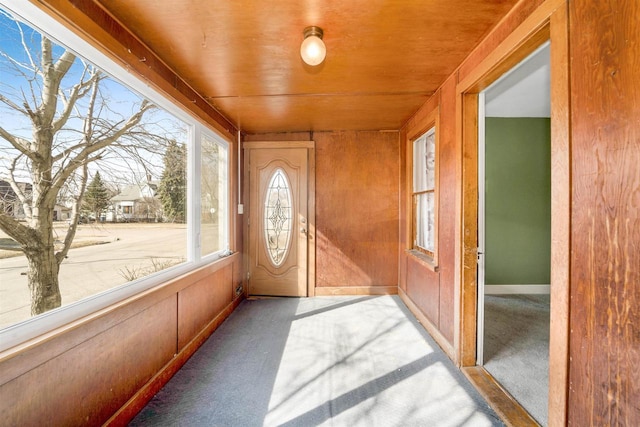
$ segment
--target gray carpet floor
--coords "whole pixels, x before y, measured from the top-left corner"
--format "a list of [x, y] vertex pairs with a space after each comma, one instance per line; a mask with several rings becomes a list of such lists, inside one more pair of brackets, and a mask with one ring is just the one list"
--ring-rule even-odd
[[548, 390], [550, 295], [485, 295], [484, 367], [542, 426], [547, 425], [548, 413]]
[[488, 426], [503, 425], [496, 415], [405, 307], [397, 296], [374, 297], [332, 297], [263, 299], [244, 301], [185, 365], [131, 422], [132, 426], [460, 426]]

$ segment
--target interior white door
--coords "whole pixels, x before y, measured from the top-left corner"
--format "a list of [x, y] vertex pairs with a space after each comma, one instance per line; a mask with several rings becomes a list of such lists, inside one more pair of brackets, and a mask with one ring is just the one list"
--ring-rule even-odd
[[479, 366], [483, 366], [484, 340], [484, 304], [485, 282], [485, 93], [481, 92], [478, 97], [478, 240], [477, 293], [477, 335], [476, 362]]

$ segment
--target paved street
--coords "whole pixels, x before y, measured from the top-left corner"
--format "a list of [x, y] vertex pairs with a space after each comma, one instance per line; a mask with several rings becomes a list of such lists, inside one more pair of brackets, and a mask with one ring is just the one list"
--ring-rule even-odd
[[[186, 257], [186, 224], [92, 224], [80, 226], [75, 241], [96, 242], [105, 243], [72, 249], [60, 269], [60, 286], [64, 305], [127, 282], [125, 267], [132, 270], [152, 267], [152, 258], [164, 262], [179, 262]], [[30, 298], [26, 278], [27, 265], [24, 256], [0, 259], [0, 328], [7, 326], [30, 317]], [[59, 224], [59, 236], [62, 240], [65, 225]]]

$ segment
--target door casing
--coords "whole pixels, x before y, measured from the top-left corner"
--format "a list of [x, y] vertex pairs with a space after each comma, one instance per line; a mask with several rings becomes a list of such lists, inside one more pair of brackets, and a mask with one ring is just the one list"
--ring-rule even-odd
[[455, 330], [454, 344], [457, 363], [469, 377], [476, 375], [477, 301], [477, 278], [478, 176], [477, 172], [478, 132], [478, 95], [507, 70], [513, 67], [547, 40], [551, 40], [551, 159], [552, 214], [551, 225], [552, 240], [551, 255], [551, 309], [549, 379], [549, 425], [565, 425], [567, 421], [569, 337], [569, 295], [570, 291], [569, 268], [571, 215], [570, 206], [571, 195], [570, 128], [570, 90], [568, 32], [568, 3], [563, 0], [546, 0], [492, 52], [468, 74], [459, 81], [456, 88], [456, 130], [461, 141], [459, 156], [462, 160], [460, 204], [456, 212], [458, 225], [456, 259], [458, 283], [456, 287]]
[[[264, 150], [288, 148], [303, 148], [307, 150], [307, 175], [308, 179], [307, 186], [307, 263], [306, 267], [307, 275], [307, 296], [315, 296], [315, 234], [316, 230], [315, 221], [315, 141], [247, 141], [242, 144], [244, 151], [244, 178], [243, 199], [245, 203], [243, 226], [244, 258], [245, 283], [248, 284], [251, 259], [250, 248], [250, 237], [248, 221], [255, 206], [251, 206], [250, 167], [249, 163], [251, 150]], [[294, 236], [299, 230], [294, 229]]]

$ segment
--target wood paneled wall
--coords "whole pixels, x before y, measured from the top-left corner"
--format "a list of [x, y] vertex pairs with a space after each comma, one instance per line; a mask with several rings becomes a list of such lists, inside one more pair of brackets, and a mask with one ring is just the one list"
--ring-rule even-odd
[[[570, 245], [570, 264], [558, 256], [554, 260], [567, 263], [554, 268], [569, 271], [570, 282], [558, 281], [558, 285], [568, 287], [557, 294], [571, 293], [567, 305], [552, 305], [552, 323], [569, 326], [570, 334], [567, 359], [569, 378], [564, 386], [568, 389], [566, 407], [554, 405], [551, 424], [594, 425], [638, 425], [640, 421], [640, 375], [637, 368], [640, 364], [640, 309], [640, 200], [640, 84], [640, 21], [640, 2], [571, 0], [569, 4], [569, 37], [556, 42], [568, 44], [571, 57], [562, 57], [563, 49], [556, 49], [556, 56], [569, 61], [570, 79], [570, 125], [555, 131], [571, 142], [569, 162], [559, 162], [561, 175], [570, 176], [571, 186], [561, 198], [570, 201], [570, 242], [559, 246]], [[446, 340], [456, 346], [461, 344], [451, 340], [451, 328], [460, 328], [454, 313], [461, 308], [459, 299], [445, 293], [460, 289], [466, 270], [463, 251], [459, 251], [466, 232], [461, 223], [460, 196], [464, 164], [460, 138], [465, 126], [460, 88], [484, 73], [492, 72], [487, 64], [496, 64], [500, 57], [496, 52], [505, 40], [523, 37], [522, 26], [531, 28], [555, 10], [565, 8], [563, 1], [520, 1], [514, 9], [478, 47], [451, 77], [405, 126], [401, 133], [403, 141], [435, 105], [440, 107], [441, 149], [439, 155], [440, 171], [439, 269], [435, 272], [422, 268], [403, 252], [406, 242], [402, 242], [400, 260], [400, 289]], [[554, 360], [552, 375], [561, 378], [562, 360]], [[401, 228], [406, 229], [406, 204], [402, 201]], [[455, 213], [457, 218], [451, 225], [441, 219]], [[559, 26], [555, 33], [561, 32], [560, 14], [553, 17]], [[447, 241], [457, 246], [452, 253]], [[558, 81], [556, 87], [568, 88]]]
[[640, 1], [622, 1], [596, 2], [588, 0], [571, 0], [569, 4], [570, 16], [571, 86], [572, 184], [571, 283], [569, 400], [568, 419], [572, 425], [640, 425], [640, 233], [640, 19]]
[[246, 141], [290, 140], [314, 140], [316, 148], [316, 294], [343, 294], [396, 293], [398, 282], [399, 160], [399, 132], [355, 131], [328, 132], [246, 135]]
[[[454, 340], [454, 327], [455, 245], [455, 218], [457, 186], [457, 169], [458, 163], [455, 127], [455, 105], [456, 75], [451, 75], [438, 91], [406, 124], [402, 132], [409, 137], [403, 140], [405, 163], [403, 171], [402, 230], [402, 242], [400, 250], [401, 265], [406, 265], [406, 271], [401, 273], [401, 287], [412, 301], [436, 328], [445, 342], [439, 341], [440, 345], [449, 350], [452, 348]], [[438, 264], [435, 270], [419, 260], [415, 255], [406, 250], [410, 248], [411, 230], [411, 198], [410, 193], [411, 177], [405, 173], [411, 162], [406, 153], [411, 153], [411, 139], [426, 130], [435, 110], [438, 110], [438, 148], [437, 152], [438, 176], [438, 235], [437, 244]]]
[[0, 424], [20, 426], [33, 425], [100, 425], [106, 422], [123, 425], [146, 403], [237, 305], [243, 295], [236, 295], [236, 288], [241, 282], [241, 255], [235, 254], [230, 257], [127, 300], [12, 350], [0, 353]]
[[398, 267], [399, 173], [399, 141], [397, 132], [324, 132], [314, 134], [316, 145], [316, 204], [317, 246], [316, 262], [317, 272], [317, 287], [368, 287], [385, 286], [398, 287]]

